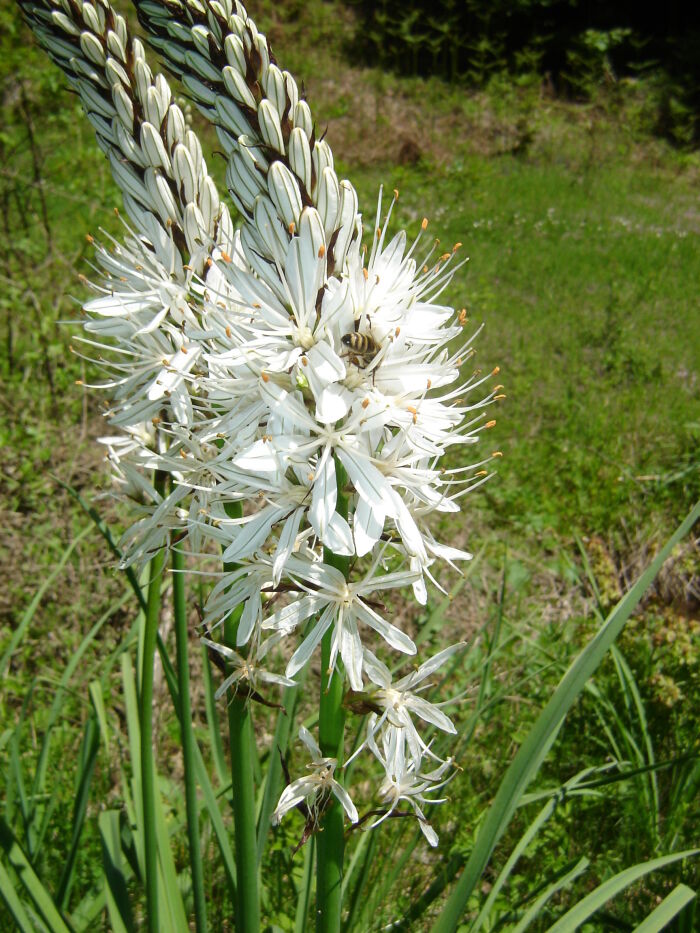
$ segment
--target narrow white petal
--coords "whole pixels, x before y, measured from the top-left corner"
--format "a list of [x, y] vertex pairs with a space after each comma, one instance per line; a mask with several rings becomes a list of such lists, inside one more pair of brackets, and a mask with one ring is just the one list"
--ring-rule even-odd
[[333, 607], [327, 607], [314, 627], [311, 632], [293, 654], [288, 664], [285, 672], [287, 677], [292, 677], [305, 666], [324, 635], [333, 622]]
[[348, 793], [337, 781], [333, 781], [332, 788], [332, 792], [341, 804], [345, 812], [352, 823], [357, 823], [359, 819], [358, 813]]

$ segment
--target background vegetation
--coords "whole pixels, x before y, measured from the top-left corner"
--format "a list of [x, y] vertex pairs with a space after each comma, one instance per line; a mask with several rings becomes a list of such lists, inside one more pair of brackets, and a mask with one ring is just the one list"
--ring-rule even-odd
[[[441, 531], [477, 554], [464, 581], [445, 580], [454, 597], [424, 617], [407, 605], [394, 607], [436, 647], [462, 636], [473, 644], [458, 677], [461, 774], [435, 819], [443, 844], [437, 855], [420, 849], [401, 868], [393, 899], [376, 912], [373, 929], [412, 910], [439, 868], [447, 871], [472, 844], [477, 823], [517, 745], [569, 662], [700, 493], [700, 350], [698, 210], [697, 90], [677, 43], [697, 41], [697, 22], [673, 20], [674, 4], [667, 4], [653, 45], [637, 45], [650, 26], [629, 18], [579, 19], [581, 4], [508, 4], [435, 6], [382, 3], [370, 24], [365, 8], [330, 2], [249, 5], [284, 66], [304, 81], [314, 113], [371, 217], [379, 184], [401, 190], [396, 224], [415, 230], [425, 214], [443, 243], [463, 242], [470, 261], [448, 297], [483, 329], [474, 366], [500, 369], [507, 396], [490, 437], [503, 456], [498, 476], [464, 502], [464, 515]], [[116, 528], [124, 518], [112, 506], [96, 437], [104, 431], [97, 395], [74, 383], [91, 375], [70, 351], [71, 328], [61, 322], [77, 317], [88, 253], [84, 235], [100, 226], [113, 229], [118, 196], [78, 104], [20, 23], [15, 9], [0, 7], [0, 172], [2, 379], [0, 530], [4, 586], [0, 598], [0, 771], [3, 817], [30, 856], [34, 872], [73, 909], [85, 904], [102, 859], [98, 814], [121, 807], [128, 788], [128, 723], [119, 658], [134, 651], [134, 606], [105, 543], [66, 486], [74, 488]], [[584, 798], [565, 797], [513, 879], [509, 904], [586, 854], [592, 864], [577, 882], [576, 897], [627, 864], [692, 845], [700, 834], [698, 721], [700, 697], [700, 574], [697, 544], [691, 539], [678, 549], [571, 717], [539, 780], [539, 789], [562, 785], [585, 766], [610, 764], [609, 781]], [[698, 885], [698, 864], [678, 863], [618, 900], [590, 929], [629, 929], [680, 879]], [[161, 671], [157, 710], [160, 772], [176, 854], [183, 808], [174, 717]], [[279, 835], [268, 857], [289, 882], [270, 894], [266, 914], [283, 930], [305, 855], [291, 856], [300, 825]], [[214, 785], [224, 787], [214, 713], [206, 701], [207, 667], [199, 660], [193, 673], [196, 723]], [[230, 900], [209, 838], [211, 928], [229, 930]], [[92, 761], [90, 793], [78, 822], [72, 807], [86, 761]], [[406, 849], [410, 838], [401, 826], [383, 827], [380, 847]], [[537, 809], [534, 804], [498, 850], [496, 869]], [[212, 171], [224, 174], [212, 135], [197, 123], [210, 146]], [[491, 929], [508, 918], [505, 902], [494, 898]], [[60, 873], [71, 853], [76, 867], [69, 885]], [[422, 930], [427, 920], [416, 915], [408, 928]], [[451, 17], [467, 17], [458, 32]], [[272, 728], [260, 712], [260, 731]]]

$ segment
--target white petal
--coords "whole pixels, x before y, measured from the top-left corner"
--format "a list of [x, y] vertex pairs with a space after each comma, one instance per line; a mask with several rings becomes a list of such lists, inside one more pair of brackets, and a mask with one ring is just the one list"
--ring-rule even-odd
[[384, 507], [389, 515], [393, 516], [395, 512], [393, 491], [384, 477], [375, 466], [357, 452], [349, 450], [345, 447], [339, 447], [337, 451], [340, 459], [357, 491], [367, 502], [370, 507], [376, 504]]
[[259, 439], [250, 447], [231, 461], [238, 467], [243, 470], [258, 473], [275, 473], [279, 470], [280, 464], [277, 456], [277, 452], [272, 444]]
[[360, 620], [375, 630], [386, 640], [389, 645], [399, 651], [412, 655], [416, 653], [416, 647], [410, 637], [396, 627], [382, 618], [368, 606], [358, 600], [355, 604], [355, 612]]
[[351, 407], [353, 399], [353, 394], [347, 387], [337, 384], [333, 384], [323, 388], [320, 393], [316, 395], [316, 418], [322, 424], [332, 424], [343, 419]]
[[357, 823], [359, 819], [358, 813], [348, 793], [337, 781], [333, 781], [332, 788], [333, 793], [341, 804], [344, 810], [351, 822]]
[[384, 510], [380, 504], [370, 506], [364, 498], [359, 497], [354, 515], [353, 527], [356, 552], [359, 556], [363, 556], [371, 551], [379, 539], [383, 531], [385, 516]]
[[446, 732], [453, 734], [457, 731], [451, 720], [438, 707], [421, 697], [412, 697], [406, 705], [412, 711], [425, 721], [431, 723]]
[[363, 665], [365, 672], [372, 682], [381, 687], [388, 687], [391, 683], [391, 673], [386, 665], [377, 658], [369, 649], [365, 648], [364, 653]]
[[287, 510], [273, 507], [266, 507], [252, 518], [236, 535], [235, 539], [225, 550], [222, 556], [224, 562], [235, 562], [251, 555], [267, 538], [273, 525], [284, 516]]
[[324, 535], [322, 539], [323, 543], [332, 551], [338, 555], [347, 556], [354, 554], [354, 544], [352, 534], [348, 522], [338, 513], [334, 512], [330, 518]]
[[300, 726], [298, 734], [299, 738], [305, 745], [314, 759], [319, 759], [322, 757], [320, 749], [318, 745], [309, 730], [303, 726]]
[[285, 672], [286, 676], [291, 677], [304, 667], [308, 661], [324, 635], [333, 622], [333, 617], [334, 607], [330, 606], [325, 609], [320, 618], [312, 630], [293, 654], [288, 664]]
[[278, 543], [273, 560], [273, 583], [275, 586], [279, 583], [284, 566], [295, 545], [301, 520], [304, 514], [304, 508], [298, 508], [288, 518], [285, 523], [281, 534], [280, 534]]
[[319, 537], [323, 539], [329, 522], [335, 511], [337, 500], [337, 485], [335, 463], [329, 445], [324, 450], [314, 478], [312, 500], [311, 507], [309, 511], [309, 521]]

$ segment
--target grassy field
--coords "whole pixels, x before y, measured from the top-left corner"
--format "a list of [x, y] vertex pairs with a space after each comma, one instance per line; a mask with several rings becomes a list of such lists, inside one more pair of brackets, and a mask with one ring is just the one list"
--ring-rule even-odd
[[[394, 223], [417, 232], [422, 216], [447, 247], [459, 241], [470, 261], [454, 279], [448, 297], [481, 331], [475, 365], [487, 371], [498, 364], [505, 393], [489, 440], [503, 455], [497, 475], [464, 503], [464, 514], [441, 529], [443, 536], [467, 545], [477, 556], [453, 599], [431, 617], [402, 606], [417, 631], [429, 621], [435, 647], [461, 636], [474, 642], [461, 672], [459, 775], [435, 821], [445, 844], [438, 855], [422, 852], [404, 866], [394, 899], [375, 918], [371, 930], [411, 909], [440, 867], [471, 846], [480, 816], [524, 733], [574, 655], [700, 496], [699, 156], [675, 151], [649, 135], [643, 90], [635, 86], [604, 92], [587, 105], [554, 101], [535, 78], [516, 86], [500, 80], [481, 93], [354, 68], [343, 52], [353, 26], [350, 14], [333, 3], [275, 7], [265, 2], [250, 10], [273, 41], [278, 57], [306, 86], [315, 117], [326, 130], [338, 164], [357, 187], [366, 217], [374, 214], [378, 185], [401, 190]], [[68, 847], [77, 758], [83, 753], [89, 684], [100, 679], [113, 742], [99, 753], [70, 905], [74, 908], [95, 881], [101, 856], [96, 821], [101, 808], [120, 806], [126, 762], [126, 729], [117, 659], [126, 644], [132, 652], [134, 608], [102, 537], [90, 529], [62, 564], [67, 548], [92, 523], [64, 486], [73, 487], [118, 529], [125, 518], [112, 504], [96, 438], [103, 430], [98, 398], [74, 384], [89, 375], [70, 352], [71, 319], [85, 293], [76, 276], [87, 268], [86, 232], [117, 227], [110, 209], [120, 201], [77, 104], [11, 11], [4, 14], [0, 202], [6, 246], [2, 263], [2, 404], [0, 656], [6, 685], [0, 700], [0, 763], [5, 819], [36, 856], [35, 869], [54, 891]], [[538, 780], [538, 789], [560, 785], [586, 766], [624, 761], [637, 777], [600, 787], [597, 796], [565, 799], [511, 881], [516, 901], [584, 854], [593, 863], [574, 888], [577, 896], [625, 865], [693, 844], [700, 834], [697, 716], [700, 700], [700, 564], [697, 544], [690, 538], [677, 550], [571, 717]], [[700, 883], [696, 862], [646, 879], [587, 930], [631, 929], [673, 882]], [[181, 800], [175, 724], [161, 676], [158, 716], [163, 789], [176, 822]], [[196, 722], [208, 762], [215, 764], [200, 660], [193, 671]], [[214, 865], [209, 883], [212, 929], [229, 930], [230, 902]], [[289, 867], [296, 828], [274, 844], [269, 863], [297, 876], [303, 855]], [[283, 889], [269, 891], [268, 917], [284, 931], [290, 895]], [[537, 810], [525, 809], [496, 855], [497, 868]], [[66, 684], [59, 681], [94, 622], [105, 619]], [[41, 767], [51, 786], [53, 798], [32, 798], [31, 783]], [[204, 128], [213, 174], [224, 177], [213, 136]], [[495, 900], [489, 929], [508, 921], [506, 901]], [[402, 829], [385, 829], [380, 846], [400, 846]], [[52, 745], [40, 761], [41, 740], [51, 723]], [[49, 706], [61, 697], [60, 719], [50, 723]], [[409, 929], [428, 929], [425, 917], [415, 917]]]

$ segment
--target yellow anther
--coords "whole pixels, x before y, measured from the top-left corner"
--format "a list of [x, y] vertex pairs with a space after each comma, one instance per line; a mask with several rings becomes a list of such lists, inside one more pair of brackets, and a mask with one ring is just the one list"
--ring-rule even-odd
[[485, 424], [485, 429], [489, 429], [496, 425], [496, 421], [495, 420], [491, 420]]
[[428, 225], [428, 220], [425, 216], [422, 221], [421, 226], [422, 230], [426, 230]]

